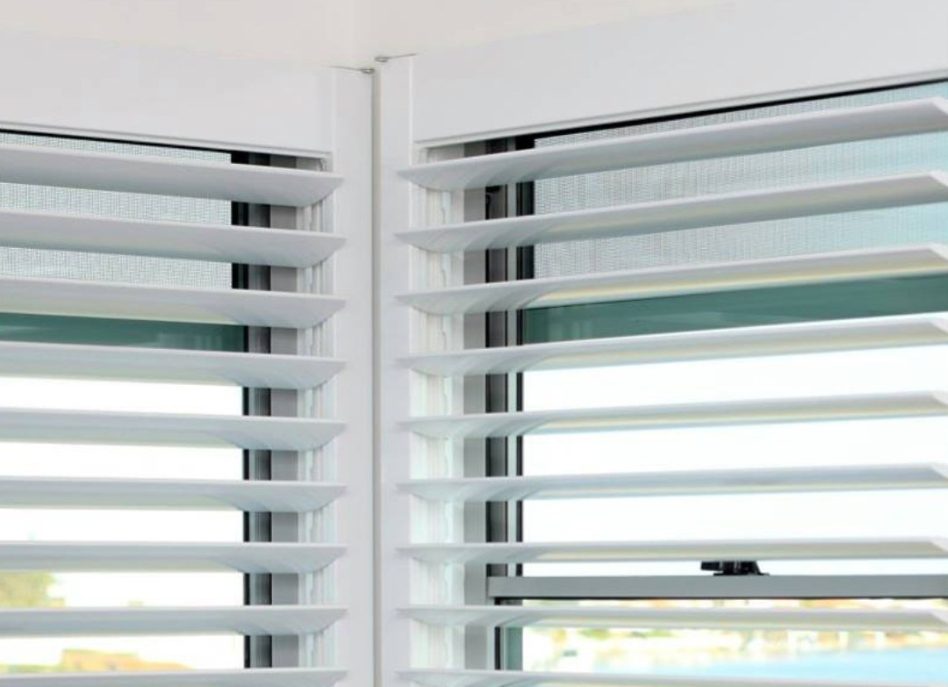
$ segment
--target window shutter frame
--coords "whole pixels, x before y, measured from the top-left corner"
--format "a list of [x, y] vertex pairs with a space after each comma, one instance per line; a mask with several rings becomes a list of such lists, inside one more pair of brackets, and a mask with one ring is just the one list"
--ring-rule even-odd
[[[7, 182], [221, 199], [270, 205], [278, 229], [131, 221], [37, 212], [0, 212], [0, 245], [181, 258], [271, 266], [272, 291], [213, 290], [3, 277], [0, 287], [7, 309], [15, 312], [232, 323], [272, 328], [293, 350], [246, 353], [3, 341], [0, 368], [7, 373], [104, 379], [226, 384], [274, 390], [276, 412], [270, 417], [222, 417], [167, 414], [0, 410], [7, 437], [203, 445], [265, 450], [282, 455], [324, 447], [321, 478], [282, 474], [269, 481], [0, 478], [8, 506], [212, 508], [275, 512], [280, 523], [293, 523], [278, 540], [225, 544], [120, 544], [29, 542], [0, 544], [0, 568], [43, 566], [76, 570], [233, 570], [274, 577], [273, 605], [209, 608], [4, 609], [0, 614], [5, 636], [225, 632], [274, 638], [274, 667], [178, 672], [0, 676], [1, 685], [273, 685], [363, 685], [372, 682], [375, 668], [363, 641], [372, 634], [373, 602], [372, 483], [373, 419], [364, 402], [372, 377], [371, 253], [371, 78], [356, 72], [224, 59], [166, 49], [144, 51], [93, 41], [48, 41], [12, 36], [0, 44], [0, 55], [36, 54], [28, 70], [10, 70], [2, 79], [8, 97], [0, 111], [3, 127], [23, 132], [271, 154], [273, 165], [225, 164], [11, 145], [0, 145], [0, 173]], [[302, 391], [321, 387], [319, 405], [307, 408], [298, 398]], [[321, 515], [307, 525], [298, 515], [318, 511]], [[315, 335], [326, 355], [310, 355]], [[62, 100], [78, 104], [64, 111]]]
[[[549, 477], [483, 477], [485, 441], [509, 442], [544, 423], [573, 422], [577, 412], [488, 412], [482, 405], [488, 376], [601, 364], [715, 359], [747, 354], [742, 341], [764, 356], [785, 345], [798, 352], [820, 351], [833, 336], [833, 351], [899, 344], [884, 332], [912, 328], [905, 345], [923, 345], [941, 338], [921, 334], [925, 317], [902, 317], [506, 346], [484, 340], [485, 318], [528, 306], [601, 301], [604, 292], [626, 299], [638, 284], [648, 298], [650, 277], [670, 273], [677, 290], [690, 268], [665, 268], [644, 279], [641, 272], [487, 283], [484, 255], [542, 242], [645, 234], [719, 223], [797, 216], [801, 203], [816, 203], [821, 212], [885, 206], [892, 182], [913, 184], [921, 178], [791, 187], [542, 216], [483, 218], [485, 185], [509, 185], [582, 172], [616, 169], [641, 164], [723, 154], [722, 136], [740, 153], [744, 144], [772, 148], [815, 143], [817, 139], [781, 134], [835, 119], [826, 113], [485, 155], [485, 142], [520, 136], [787, 101], [948, 77], [948, 54], [931, 46], [943, 40], [948, 8], [923, 0], [898, 8], [883, 2], [840, 1], [752, 4], [504, 41], [391, 60], [380, 67], [380, 382], [381, 672], [386, 685], [449, 687], [497, 687], [550, 684], [761, 685], [772, 682], [596, 674], [530, 673], [489, 669], [502, 665], [493, 645], [493, 629], [528, 625], [546, 611], [488, 605], [501, 585], [516, 597], [531, 581], [515, 577], [485, 578], [486, 569], [543, 557], [580, 559], [610, 548], [609, 560], [668, 555], [677, 545], [688, 559], [738, 554], [730, 542], [712, 542], [700, 553], [688, 542], [671, 542], [664, 553], [613, 545], [488, 543], [488, 502], [573, 495], [601, 497], [633, 488], [632, 480], [613, 475]], [[724, 487], [705, 474], [637, 474], [642, 494], [676, 494], [701, 482], [709, 493], [753, 493], [751, 473], [733, 473]], [[845, 488], [870, 489], [880, 486], [944, 484], [940, 467], [915, 465], [904, 473], [863, 471]], [[831, 469], [815, 474], [791, 470], [755, 475], [785, 490], [838, 488], [844, 474]], [[858, 541], [828, 543], [824, 552], [873, 557], [916, 545], [944, 558], [944, 541], [878, 542], [875, 554]], [[750, 542], [754, 555], [812, 555], [789, 542]], [[589, 411], [589, 423], [630, 421], [625, 409]], [[939, 576], [918, 576], [916, 589], [943, 594], [947, 589]], [[857, 587], [870, 595], [897, 582], [870, 575]], [[542, 588], [568, 600], [570, 578], [553, 577]], [[880, 111], [834, 110], [841, 119], [868, 121]], [[898, 250], [877, 253], [883, 270], [898, 269]], [[919, 102], [882, 112], [940, 109], [940, 105]], [[748, 596], [765, 599], [777, 586], [763, 583]], [[773, 138], [741, 141], [741, 133], [766, 130]], [[788, 578], [784, 591], [803, 590], [806, 580]], [[825, 255], [826, 265], [863, 257]], [[693, 414], [694, 408], [665, 408], [650, 411]], [[722, 266], [710, 266], [706, 273], [729, 279]], [[622, 589], [622, 578], [604, 578], [609, 589]], [[787, 681], [787, 685], [814, 687], [819, 681]], [[787, 266], [803, 267], [809, 260], [788, 258]], [[595, 590], [595, 580], [588, 577], [578, 589]], [[464, 449], [451, 438], [470, 436]], [[890, 409], [893, 398], [875, 399]], [[858, 32], [850, 23], [859, 14]]]

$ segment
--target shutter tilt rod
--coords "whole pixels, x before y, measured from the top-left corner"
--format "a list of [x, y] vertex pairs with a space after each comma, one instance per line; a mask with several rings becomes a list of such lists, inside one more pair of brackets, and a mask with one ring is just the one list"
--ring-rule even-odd
[[751, 561], [705, 561], [701, 563], [701, 570], [706, 571], [713, 571], [715, 577], [720, 576], [767, 576], [767, 573], [762, 572], [757, 562]]

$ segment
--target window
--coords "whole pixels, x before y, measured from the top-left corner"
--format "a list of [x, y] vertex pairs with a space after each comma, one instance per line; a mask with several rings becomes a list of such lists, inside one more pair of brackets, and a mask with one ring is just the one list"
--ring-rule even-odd
[[[942, 537], [939, 525], [946, 503], [940, 480], [914, 482], [779, 488], [702, 490], [693, 486], [642, 497], [527, 500], [521, 505], [523, 541], [691, 540]], [[927, 683], [948, 674], [948, 634], [937, 628], [769, 628], [647, 627], [644, 619], [638, 628], [578, 627], [523, 629], [521, 653], [524, 669], [663, 673], [767, 679], [836, 678]], [[854, 473], [868, 464], [883, 472], [941, 463], [942, 416], [817, 422], [524, 437], [522, 462], [524, 475], [665, 474], [668, 479], [690, 475], [713, 481], [716, 471], [789, 470], [811, 475], [831, 465]], [[527, 372], [522, 379], [524, 411], [921, 392], [942, 388], [943, 345], [929, 345], [780, 353], [762, 357], [737, 352], [723, 359], [697, 356], [633, 365]], [[702, 263], [717, 263], [943, 241], [946, 204], [938, 202], [622, 238], [538, 245], [532, 253], [536, 278]], [[944, 314], [940, 280], [931, 277], [885, 284], [853, 280], [834, 286], [762, 289], [721, 293], [713, 301], [704, 295], [527, 311], [524, 328], [526, 343], [647, 334], [894, 316], [896, 321]], [[535, 181], [530, 189], [537, 214], [787, 186], [927, 172], [948, 162], [948, 139], [941, 133]], [[940, 83], [538, 139], [540, 147], [855, 106], [946, 96], [948, 85]], [[697, 610], [716, 608], [939, 611], [946, 602], [892, 589], [890, 598], [858, 599], [858, 580], [851, 599], [662, 599], [589, 602], [611, 608]], [[767, 575], [944, 574], [945, 561], [910, 560], [761, 562]], [[695, 563], [527, 565], [523, 575], [695, 575]], [[930, 296], [916, 299], [898, 290], [902, 286]], [[579, 610], [590, 604], [567, 602]], [[576, 455], [585, 456], [577, 471]]]
[[0, 135], [5, 182], [0, 184], [0, 373], [0, 493], [0, 626], [0, 673], [99, 673], [115, 671], [170, 673], [199, 670], [210, 681], [245, 667], [309, 668], [302, 678], [333, 681], [340, 676], [334, 664], [312, 665], [342, 609], [318, 589], [324, 569], [341, 553], [320, 523], [343, 487], [331, 480], [335, 459], [323, 448], [342, 427], [323, 412], [332, 397], [324, 387], [342, 365], [329, 355], [326, 320], [342, 303], [324, 291], [326, 261], [341, 240], [323, 232], [317, 203], [339, 183], [334, 175], [260, 155], [9, 133]]
[[[831, 684], [929, 684], [948, 675], [942, 518], [946, 505], [941, 435], [946, 427], [940, 375], [944, 360], [944, 232], [948, 195], [939, 172], [948, 162], [946, 123], [928, 128], [919, 110], [945, 101], [948, 85], [939, 82], [666, 119], [641, 124], [532, 136], [425, 151], [429, 158], [403, 174], [429, 191], [428, 226], [401, 233], [421, 276], [403, 301], [416, 310], [416, 346], [407, 360], [416, 371], [412, 475], [401, 487], [413, 496], [413, 539], [402, 550], [415, 560], [411, 601], [403, 609], [423, 647], [408, 674], [422, 684], [491, 684], [599, 683], [602, 673], [643, 685], [659, 680], [824, 680]], [[876, 125], [914, 110], [907, 128]]]

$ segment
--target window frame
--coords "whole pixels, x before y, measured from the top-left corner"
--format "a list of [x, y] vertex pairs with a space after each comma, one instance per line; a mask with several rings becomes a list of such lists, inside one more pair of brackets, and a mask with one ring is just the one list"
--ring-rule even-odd
[[[557, 576], [524, 576], [522, 564], [507, 566], [488, 566], [485, 597], [487, 605], [521, 605], [527, 601], [601, 601], [686, 600], [709, 601], [740, 600], [843, 600], [894, 599], [905, 600], [948, 599], [948, 574], [779, 574], [713, 574], [698, 569], [687, 575]], [[812, 96], [792, 96], [726, 107], [712, 108], [521, 135], [489, 142], [488, 153], [533, 148], [541, 138], [690, 119], [709, 115], [916, 87], [948, 82], [944, 77], [820, 93]], [[532, 181], [503, 187], [488, 187], [483, 217], [465, 217], [466, 221], [506, 216], [495, 208], [513, 207], [508, 216], [534, 215], [535, 187]], [[489, 503], [486, 532], [488, 542], [523, 541], [524, 501]], [[525, 374], [489, 375], [486, 411], [523, 410], [523, 391], [527, 382]], [[505, 261], [508, 268], [500, 271], [485, 270], [485, 282], [534, 278], [534, 248], [529, 246], [508, 250], [484, 251], [488, 266], [492, 258]], [[487, 346], [524, 344], [525, 310], [488, 314], [483, 330]], [[522, 670], [522, 628], [495, 628], [493, 638], [494, 669], [500, 670]], [[485, 450], [486, 477], [522, 476], [525, 456], [523, 437], [516, 437], [512, 460], [497, 462], [490, 443]], [[515, 390], [512, 402], [505, 398], [491, 404], [490, 378], [505, 378], [506, 388]], [[511, 335], [498, 339], [491, 322], [513, 323]], [[496, 524], [514, 522], [513, 528]], [[541, 342], [555, 340], [550, 337], [540, 337]], [[501, 380], [493, 379], [494, 386], [501, 386]], [[492, 202], [492, 193], [499, 199]]]

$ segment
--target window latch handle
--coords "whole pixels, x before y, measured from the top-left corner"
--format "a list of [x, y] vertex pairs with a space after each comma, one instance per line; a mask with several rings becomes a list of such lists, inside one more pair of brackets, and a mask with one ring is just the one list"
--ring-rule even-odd
[[706, 571], [713, 571], [715, 576], [766, 576], [767, 573], [762, 572], [757, 562], [751, 561], [703, 561], [701, 564], [701, 570]]

